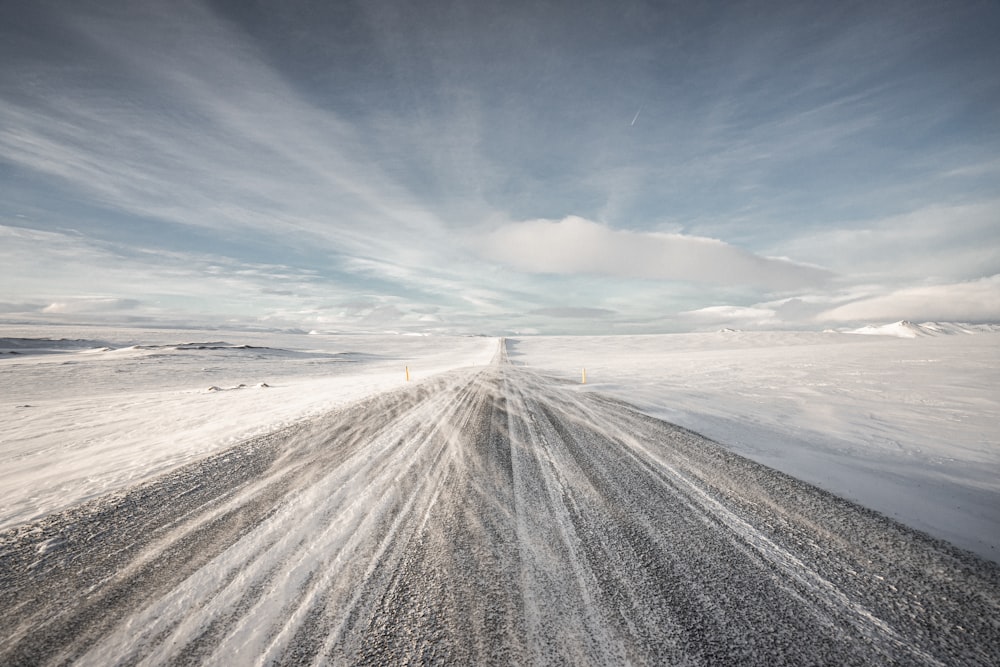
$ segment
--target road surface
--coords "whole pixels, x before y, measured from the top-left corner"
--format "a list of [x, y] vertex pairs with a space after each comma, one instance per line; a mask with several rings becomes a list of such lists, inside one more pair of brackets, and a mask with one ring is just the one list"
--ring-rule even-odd
[[509, 363], [502, 343], [493, 365], [443, 374], [249, 442], [128, 490], [0, 534], [0, 664], [461, 664], [1000, 665], [1000, 568], [735, 454], [691, 432], [646, 416], [630, 407]]

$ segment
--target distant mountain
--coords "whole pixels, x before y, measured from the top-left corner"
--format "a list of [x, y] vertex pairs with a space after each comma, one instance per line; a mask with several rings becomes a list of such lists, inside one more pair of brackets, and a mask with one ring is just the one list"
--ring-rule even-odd
[[929, 322], [917, 324], [905, 320], [883, 325], [870, 325], [857, 329], [846, 331], [844, 333], [867, 335], [893, 336], [903, 338], [911, 338], [946, 335], [990, 333], [1000, 332], [1000, 324], [976, 324], [941, 322]]

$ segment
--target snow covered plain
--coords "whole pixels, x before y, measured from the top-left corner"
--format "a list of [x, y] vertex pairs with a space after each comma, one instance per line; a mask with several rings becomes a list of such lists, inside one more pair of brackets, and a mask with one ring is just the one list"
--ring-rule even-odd
[[83, 500], [133, 484], [256, 435], [267, 433], [355, 400], [402, 385], [408, 365], [414, 381], [451, 368], [487, 363], [495, 351], [496, 339], [473, 337], [431, 337], [388, 335], [318, 335], [212, 331], [0, 326], [0, 399], [5, 416], [0, 435], [0, 529], [79, 503]]
[[[940, 457], [943, 483], [995, 497], [994, 475], [959, 479], [972, 460], [993, 471], [997, 335], [905, 340], [833, 334], [719, 334], [616, 338], [448, 339], [177, 334], [173, 332], [97, 332], [56, 342], [8, 333], [0, 378], [20, 435], [0, 442], [6, 528], [0, 536], [0, 664], [310, 664], [427, 662], [733, 664], [996, 664], [1000, 657], [1000, 567], [731, 452], [731, 448], [826, 476], [829, 487], [881, 479], [926, 480]], [[725, 447], [617, 402], [616, 393], [650, 413], [671, 411], [675, 421], [700, 418]], [[889, 442], [872, 439], [882, 429], [915, 450], [910, 468]], [[938, 424], [951, 409], [976, 426]], [[930, 487], [928, 505], [945, 498], [940, 486]], [[916, 500], [921, 488], [892, 481]], [[413, 368], [416, 381], [403, 383], [402, 365]], [[589, 383], [581, 386], [577, 373], [586, 363]]]
[[586, 367], [589, 382], [577, 390], [614, 395], [657, 417], [691, 429], [723, 444], [730, 450], [852, 500], [995, 561], [1000, 560], [1000, 332], [991, 326], [921, 325], [899, 323], [857, 331], [874, 336], [841, 333], [731, 332], [646, 336], [521, 338], [508, 343], [512, 361], [577, 381]]

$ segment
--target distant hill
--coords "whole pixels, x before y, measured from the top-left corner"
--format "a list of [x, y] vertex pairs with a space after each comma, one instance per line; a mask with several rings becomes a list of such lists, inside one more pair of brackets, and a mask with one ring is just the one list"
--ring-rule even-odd
[[976, 324], [941, 322], [929, 322], [918, 324], [904, 320], [898, 322], [882, 325], [870, 325], [857, 329], [844, 332], [854, 334], [892, 336], [903, 338], [911, 338], [946, 335], [991, 333], [1000, 332], [1000, 324]]

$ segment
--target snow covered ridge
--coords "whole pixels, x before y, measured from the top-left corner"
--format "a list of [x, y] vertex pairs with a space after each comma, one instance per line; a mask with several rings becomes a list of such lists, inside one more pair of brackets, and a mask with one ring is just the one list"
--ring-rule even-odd
[[27, 338], [0, 338], [0, 360], [9, 355], [15, 356], [26, 355], [93, 355], [103, 353], [112, 353], [119, 357], [124, 356], [158, 356], [195, 351], [278, 356], [298, 356], [349, 357], [355, 354], [351, 352], [340, 352], [336, 353], [286, 349], [259, 345], [235, 344], [222, 341], [169, 343], [163, 344], [124, 344], [99, 340], [81, 339]]
[[1000, 324], [975, 324], [942, 322], [929, 322], [918, 324], [904, 320], [894, 323], [882, 325], [868, 325], [864, 327], [844, 332], [851, 334], [892, 336], [903, 338], [913, 338], [929, 336], [964, 334], [996, 333], [1000, 331]]
[[104, 341], [81, 339], [65, 339], [8, 337], [10, 338], [0, 338], [0, 355], [56, 354], [96, 350], [109, 352], [112, 348]]

